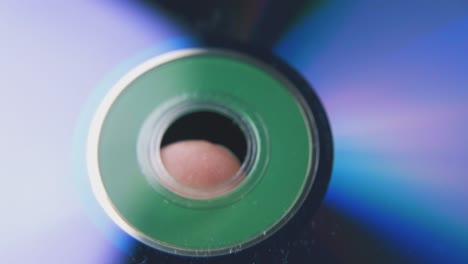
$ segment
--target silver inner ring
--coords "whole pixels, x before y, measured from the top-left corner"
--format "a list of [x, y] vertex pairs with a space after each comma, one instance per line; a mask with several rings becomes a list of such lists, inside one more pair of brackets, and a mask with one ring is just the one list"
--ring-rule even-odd
[[[142, 127], [138, 144], [138, 159], [143, 172], [147, 180], [155, 190], [161, 193], [166, 193], [164, 189], [184, 198], [201, 200], [217, 198], [227, 194], [235, 190], [248, 176], [254, 162], [256, 154], [256, 146], [255, 137], [249, 125], [238, 114], [224, 106], [211, 102], [197, 102], [187, 100], [185, 98], [178, 102], [171, 102], [168, 106], [157, 109], [151, 114]], [[208, 111], [220, 114], [230, 119], [237, 124], [243, 133], [246, 143], [247, 148], [245, 157], [238, 172], [228, 180], [210, 188], [197, 188], [185, 185], [176, 180], [167, 170], [164, 165], [161, 157], [160, 148], [162, 140], [167, 130], [176, 121], [183, 116], [201, 111]]]

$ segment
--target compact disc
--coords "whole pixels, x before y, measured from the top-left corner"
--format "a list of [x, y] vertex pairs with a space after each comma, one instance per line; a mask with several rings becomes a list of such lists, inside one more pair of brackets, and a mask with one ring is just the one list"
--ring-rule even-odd
[[[468, 168], [468, 88], [468, 6], [465, 0], [437, 1], [306, 0], [288, 1], [141, 0], [129, 1], [23, 1], [3, 0], [0, 4], [0, 58], [0, 120], [0, 173], [2, 180], [0, 195], [0, 263], [262, 263], [275, 264], [340, 263], [466, 264], [468, 259], [468, 183], [466, 175]], [[182, 139], [192, 139], [196, 135], [225, 145], [239, 160], [242, 168], [214, 188], [185, 188], [166, 175], [157, 154], [159, 148]], [[185, 77], [196, 77], [178, 73], [180, 64], [187, 62], [186, 67], [211, 60], [222, 60], [204, 84], [198, 80], [184, 86]], [[331, 162], [321, 160], [323, 146], [331, 150], [326, 120], [331, 127], [333, 142], [333, 168], [331, 176], [327, 174]], [[296, 171], [293, 181], [275, 185], [267, 180], [287, 171]], [[159, 75], [151, 91], [139, 90], [154, 74]], [[263, 85], [226, 89], [233, 84], [250, 84], [253, 75]], [[315, 166], [324, 166], [324, 176], [310, 170]], [[272, 84], [272, 91], [265, 96], [266, 83]], [[203, 76], [209, 75], [206, 68], [197, 66]], [[293, 129], [281, 125], [290, 121], [296, 124]], [[229, 208], [239, 214], [227, 217]], [[236, 228], [220, 228], [224, 222]], [[205, 129], [196, 132], [193, 123]], [[246, 213], [252, 218], [252, 224], [247, 223]], [[169, 82], [174, 89], [162, 89]], [[156, 227], [147, 222], [161, 221]], [[287, 147], [290, 154], [279, 153]], [[155, 219], [158, 212], [166, 218]], [[275, 200], [267, 205], [265, 199]]]

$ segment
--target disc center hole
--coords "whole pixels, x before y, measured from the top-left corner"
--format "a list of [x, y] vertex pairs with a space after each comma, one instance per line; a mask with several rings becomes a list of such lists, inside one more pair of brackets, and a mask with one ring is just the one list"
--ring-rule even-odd
[[177, 119], [171, 124], [163, 135], [160, 147], [160, 153], [163, 164], [170, 176], [183, 185], [191, 188], [200, 189], [211, 189], [220, 186], [227, 186], [231, 185], [233, 190], [240, 182], [239, 177], [244, 177], [241, 168], [247, 156], [247, 142], [246, 137], [239, 124], [229, 117], [223, 114], [207, 110], [189, 113], [182, 116]]

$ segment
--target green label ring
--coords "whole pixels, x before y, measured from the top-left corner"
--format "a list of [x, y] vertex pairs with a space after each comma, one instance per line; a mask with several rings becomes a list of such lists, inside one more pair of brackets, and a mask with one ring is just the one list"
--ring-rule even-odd
[[[301, 94], [287, 78], [267, 64], [245, 54], [223, 49], [187, 49], [168, 53], [149, 60], [134, 69], [116, 83], [103, 100], [96, 113], [89, 132], [87, 146], [87, 165], [94, 193], [105, 210], [115, 223], [136, 239], [154, 248], [174, 254], [192, 256], [213, 256], [231, 253], [253, 245], [268, 237], [280, 228], [297, 212], [313, 186], [318, 159], [319, 144], [314, 116]], [[169, 125], [182, 115], [202, 110], [212, 111], [228, 116], [239, 124], [247, 138], [248, 154], [242, 166], [244, 175], [236, 182], [234, 190], [200, 193], [195, 190], [178, 190], [157, 159], [162, 136]]]

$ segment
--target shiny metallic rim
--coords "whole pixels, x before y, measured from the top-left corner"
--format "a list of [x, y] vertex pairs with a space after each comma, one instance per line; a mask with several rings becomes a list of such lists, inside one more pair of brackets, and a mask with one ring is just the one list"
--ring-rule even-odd
[[[174, 254], [188, 256], [215, 256], [233, 253], [252, 246], [266, 239], [284, 226], [297, 212], [309, 194], [313, 184], [318, 169], [320, 148], [318, 137], [318, 130], [312, 113], [305, 100], [292, 82], [275, 69], [260, 61], [250, 56], [237, 52], [229, 50], [212, 48], [208, 49], [198, 48], [192, 48], [167, 53], [150, 59], [142, 63], [120, 79], [108, 92], [97, 109], [91, 123], [87, 140], [86, 155], [87, 169], [93, 191], [96, 198], [107, 214], [120, 228], [133, 237], [143, 243], [153, 248]], [[261, 69], [275, 78], [287, 87], [301, 106], [303, 113], [307, 118], [310, 131], [310, 138], [314, 146], [309, 152], [313, 153], [314, 160], [309, 162], [308, 168], [309, 174], [304, 190], [288, 212], [267, 230], [261, 235], [250, 240], [235, 246], [210, 250], [196, 250], [184, 248], [178, 248], [174, 246], [150, 237], [138, 230], [126, 221], [114, 207], [112, 202], [108, 196], [101, 178], [98, 157], [98, 152], [99, 140], [103, 124], [108, 112], [111, 108], [113, 103], [126, 88], [136, 79], [153, 68], [177, 59], [205, 54], [218, 55], [244, 61]]]

